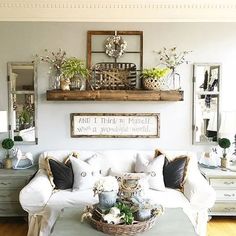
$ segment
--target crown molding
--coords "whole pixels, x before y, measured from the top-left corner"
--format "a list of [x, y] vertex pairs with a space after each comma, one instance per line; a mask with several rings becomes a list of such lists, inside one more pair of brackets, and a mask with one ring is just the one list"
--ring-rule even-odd
[[99, 22], [236, 22], [236, 0], [226, 0], [222, 1], [212, 0], [171, 0], [167, 1], [141, 0], [122, 0], [118, 1], [112, 0], [43, 0], [40, 1], [36, 0], [0, 0], [0, 21], [45, 21], [94, 22], [94, 21]]

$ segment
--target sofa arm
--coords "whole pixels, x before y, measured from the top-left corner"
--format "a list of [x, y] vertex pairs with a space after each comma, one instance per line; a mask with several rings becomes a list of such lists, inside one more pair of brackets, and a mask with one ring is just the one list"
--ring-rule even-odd
[[48, 178], [46, 171], [42, 169], [39, 169], [35, 176], [20, 192], [19, 198], [22, 208], [26, 211], [32, 213], [38, 212], [38, 211], [42, 210], [47, 203], [53, 191], [53, 188]]
[[211, 208], [214, 204], [216, 199], [216, 195], [215, 190], [211, 187], [207, 181], [200, 173], [196, 171], [195, 173], [188, 177], [184, 185], [184, 194], [194, 208], [199, 210]]

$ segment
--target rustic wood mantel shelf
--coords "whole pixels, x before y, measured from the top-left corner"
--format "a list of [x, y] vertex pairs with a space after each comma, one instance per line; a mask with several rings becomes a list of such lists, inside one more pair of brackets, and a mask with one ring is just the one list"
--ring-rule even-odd
[[75, 90], [71, 91], [53, 90], [48, 90], [46, 94], [48, 101], [183, 101], [183, 91], [174, 90], [168, 91], [163, 91], [143, 90], [89, 90], [83, 91]]

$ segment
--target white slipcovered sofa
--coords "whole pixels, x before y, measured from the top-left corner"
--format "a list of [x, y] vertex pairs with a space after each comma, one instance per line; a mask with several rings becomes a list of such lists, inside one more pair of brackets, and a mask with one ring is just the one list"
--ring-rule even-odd
[[[39, 169], [35, 177], [20, 191], [20, 202], [24, 210], [29, 213], [29, 223], [28, 236], [46, 236], [50, 234], [59, 212], [63, 207], [74, 207], [79, 204], [92, 204], [98, 201], [97, 197], [94, 197], [92, 189], [75, 191], [67, 190], [54, 190], [47, 175], [45, 158], [51, 156], [58, 160], [62, 161], [71, 153], [71, 149], [66, 151], [48, 151], [41, 154], [39, 158]], [[215, 193], [200, 173], [198, 169], [196, 154], [191, 152], [173, 151], [164, 151], [168, 159], [170, 160], [180, 155], [188, 155], [190, 159], [188, 166], [186, 179], [183, 192], [173, 189], [166, 188], [165, 192], [149, 189], [147, 194], [149, 198], [165, 207], [181, 207], [188, 216], [194, 226], [197, 233], [202, 236], [206, 236], [206, 229], [208, 217], [207, 210], [214, 205], [215, 197]], [[102, 165], [105, 173], [110, 168], [114, 168], [121, 172], [133, 172], [137, 155], [142, 155], [149, 159], [154, 157], [154, 151], [121, 150], [99, 151], [84, 151], [76, 150], [80, 155], [80, 159], [85, 160], [94, 155], [99, 155], [103, 160]]]

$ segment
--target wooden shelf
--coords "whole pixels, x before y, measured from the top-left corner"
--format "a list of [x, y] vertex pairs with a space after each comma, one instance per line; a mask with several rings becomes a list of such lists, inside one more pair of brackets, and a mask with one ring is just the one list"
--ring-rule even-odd
[[174, 90], [168, 91], [163, 91], [143, 90], [88, 90], [83, 91], [77, 90], [70, 91], [54, 90], [48, 90], [46, 94], [48, 101], [183, 101], [183, 91]]

